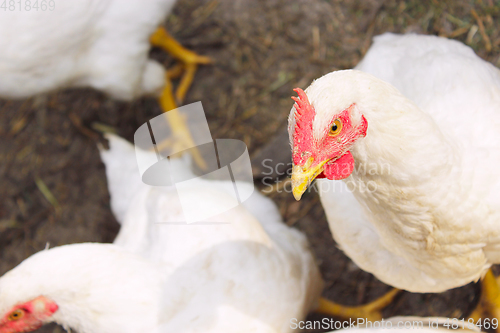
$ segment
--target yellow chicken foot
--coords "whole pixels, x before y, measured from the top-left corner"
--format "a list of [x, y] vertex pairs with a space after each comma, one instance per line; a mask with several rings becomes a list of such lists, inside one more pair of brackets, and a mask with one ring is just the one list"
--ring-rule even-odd
[[176, 100], [178, 103], [182, 103], [186, 93], [191, 85], [198, 65], [201, 64], [208, 64], [212, 62], [210, 58], [205, 56], [201, 56], [185, 48], [172, 37], [163, 27], [159, 27], [155, 33], [149, 38], [152, 45], [163, 49], [169, 53], [175, 58], [182, 62], [185, 71], [182, 77], [178, 88], [175, 94]]
[[314, 312], [322, 313], [336, 318], [357, 320], [355, 319], [360, 318], [370, 321], [380, 321], [382, 318], [381, 310], [391, 303], [394, 298], [401, 290], [397, 289], [393, 289], [381, 297], [367, 304], [358, 306], [346, 306], [335, 303], [323, 298], [320, 299], [318, 308]]
[[474, 324], [479, 328], [480, 324], [483, 332], [490, 328], [496, 328], [496, 332], [500, 332], [500, 289], [499, 282], [490, 269], [486, 274], [484, 278], [480, 281], [481, 285], [481, 295], [478, 304], [469, 317], [469, 323]]

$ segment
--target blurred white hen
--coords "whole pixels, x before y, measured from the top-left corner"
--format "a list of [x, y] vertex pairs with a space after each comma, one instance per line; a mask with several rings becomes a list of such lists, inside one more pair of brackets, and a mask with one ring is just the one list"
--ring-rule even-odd
[[[114, 0], [84, 0], [75, 2], [61, 1], [45, 1], [46, 7], [33, 8], [26, 10], [27, 3], [16, 3], [15, 9], [0, 10], [0, 97], [9, 98], [22, 98], [58, 89], [72, 87], [91, 87], [103, 91], [115, 99], [128, 100], [147, 94], [158, 96], [165, 85], [165, 69], [157, 62], [148, 58], [151, 42], [156, 46], [163, 47], [175, 57], [186, 63], [190, 71], [196, 70], [196, 64], [209, 62], [208, 58], [199, 56], [183, 48], [162, 29], [157, 30], [170, 12], [177, 0], [118, 1]], [[155, 38], [150, 39], [156, 29]]]
[[[290, 318], [302, 318], [315, 306], [322, 288], [322, 282], [305, 237], [297, 231], [283, 224], [277, 208], [270, 200], [255, 192], [244, 204], [218, 216], [216, 220], [226, 224], [184, 225], [154, 223], [182, 213], [175, 189], [167, 187], [150, 187], [141, 183], [132, 145], [119, 137], [109, 136], [111, 150], [100, 152], [106, 166], [113, 210], [123, 226], [114, 244], [83, 244], [63, 246], [35, 254], [0, 279], [0, 318], [8, 318], [21, 307], [28, 308], [33, 301], [43, 310], [38, 324], [53, 321], [82, 333], [143, 332], [290, 332]], [[205, 181], [215, 194], [213, 205], [230, 198], [218, 181]], [[12, 321], [0, 319], [0, 332], [7, 332]], [[25, 313], [16, 323], [30, 320], [32, 313]], [[182, 169], [188, 169], [182, 160], [174, 160]], [[52, 315], [48, 309], [57, 307]]]
[[164, 84], [164, 70], [160, 64], [147, 58], [150, 47], [149, 38], [171, 10], [176, 0], [121, 1], [111, 0], [85, 0], [83, 1], [55, 1], [53, 9], [24, 11], [17, 8], [13, 11], [0, 9], [0, 96], [8, 98], [21, 98], [61, 88], [89, 86], [101, 90], [115, 98], [127, 100], [146, 94], [159, 93]]
[[[184, 48], [160, 26], [172, 9], [177, 0], [149, 0], [143, 1], [121, 0], [81, 0], [77, 1], [37, 1], [38, 7], [34, 8], [35, 2], [18, 1], [13, 8], [8, 0], [6, 10], [0, 10], [0, 98], [23, 98], [60, 89], [75, 87], [92, 87], [118, 100], [130, 100], [146, 95], [158, 97], [163, 112], [170, 111], [169, 122], [177, 139], [178, 151], [195, 146], [184, 119], [174, 110], [183, 99], [191, 84], [198, 65], [212, 62], [209, 58], [198, 55]], [[174, 98], [171, 83], [162, 65], [148, 57], [151, 45], [162, 48], [181, 62], [184, 72]], [[205, 163], [194, 149], [193, 155], [197, 164], [203, 168]], [[177, 71], [178, 77], [183, 71]]]

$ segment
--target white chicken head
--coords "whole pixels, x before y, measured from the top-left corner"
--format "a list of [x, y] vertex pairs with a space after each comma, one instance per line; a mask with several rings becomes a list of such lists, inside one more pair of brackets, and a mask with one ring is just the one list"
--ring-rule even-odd
[[292, 184], [294, 196], [298, 201], [314, 179], [325, 177], [331, 180], [337, 180], [347, 178], [354, 169], [354, 158], [349, 151], [356, 141], [366, 135], [368, 124], [359, 107], [361, 86], [364, 80], [357, 80], [358, 72], [349, 70], [329, 73], [313, 82], [305, 91], [297, 88], [298, 97], [291, 97], [296, 102], [290, 114], [288, 127], [292, 149], [293, 166], [292, 173]]
[[25, 281], [32, 276], [32, 272], [23, 270], [18, 270], [14, 269], [0, 278], [0, 333], [21, 333], [33, 331], [39, 328], [45, 324], [52, 321], [52, 316], [58, 311], [59, 307], [51, 298], [36, 290], [38, 289]]
[[0, 319], [0, 333], [21, 333], [33, 331], [37, 329], [50, 320], [49, 318], [58, 310], [58, 305], [47, 297], [43, 296], [40, 296], [36, 298], [23, 303], [18, 303], [11, 307]]
[[0, 278], [0, 333], [21, 333], [33, 331], [45, 324], [54, 322], [66, 328], [79, 332], [150, 332], [158, 323], [158, 310], [161, 299], [158, 295], [161, 290], [163, 278], [161, 274], [163, 265], [153, 263], [122, 248], [112, 244], [82, 243], [61, 246], [39, 252], [26, 259], [20, 264]]

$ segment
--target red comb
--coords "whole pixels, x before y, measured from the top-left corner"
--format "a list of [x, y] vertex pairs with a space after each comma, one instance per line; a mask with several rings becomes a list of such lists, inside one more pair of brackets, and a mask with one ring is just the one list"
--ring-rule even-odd
[[296, 110], [294, 115], [295, 119], [295, 130], [293, 136], [294, 143], [293, 156], [294, 163], [301, 166], [304, 162], [301, 155], [298, 152], [310, 151], [312, 143], [312, 125], [315, 115], [315, 111], [309, 101], [307, 96], [303, 90], [299, 88], [295, 88], [294, 90], [298, 95], [298, 97], [292, 96], [292, 98], [295, 102], [294, 106]]
[[300, 124], [311, 123], [315, 115], [315, 111], [309, 102], [308, 98], [304, 91], [300, 88], [295, 88], [294, 91], [298, 94], [298, 98], [294, 96], [290, 97], [296, 102], [294, 106], [296, 110], [295, 115], [296, 128], [305, 127]]

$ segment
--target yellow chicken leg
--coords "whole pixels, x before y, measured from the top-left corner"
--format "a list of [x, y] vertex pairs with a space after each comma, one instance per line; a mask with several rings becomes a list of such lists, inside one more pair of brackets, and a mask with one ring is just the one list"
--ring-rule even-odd
[[[166, 83], [159, 100], [163, 112], [169, 112], [169, 122], [173, 135], [171, 139], [158, 143], [157, 149], [161, 150], [168, 146], [177, 151], [189, 149], [195, 145], [185, 121], [180, 113], [176, 110], [177, 106], [177, 101], [182, 101], [187, 91], [191, 84], [198, 64], [204, 64], [212, 62], [208, 57], [199, 56], [195, 53], [186, 49], [179, 44], [163, 27], [159, 27], [155, 33], [150, 38], [151, 44], [167, 51], [173, 56], [183, 62], [184, 71], [185, 73], [181, 80], [180, 85], [176, 93], [177, 98], [174, 98], [172, 84], [170, 79], [181, 75], [183, 71], [183, 67], [177, 66], [172, 72], [167, 72], [166, 79]], [[190, 151], [196, 164], [202, 169], [206, 171], [207, 166], [199, 151], [193, 147]]]
[[[472, 324], [478, 324], [482, 325], [483, 331], [496, 326], [496, 331], [500, 333], [500, 290], [499, 283], [490, 268], [481, 282], [481, 296], [478, 304], [474, 311], [469, 315], [469, 322]], [[487, 317], [488, 325], [484, 319], [486, 319]], [[495, 317], [496, 321], [492, 321]], [[490, 327], [484, 327], [487, 325]]]
[[185, 120], [176, 108], [177, 108], [173, 95], [171, 82], [167, 74], [165, 86], [159, 99], [160, 105], [163, 111], [169, 113], [169, 123], [173, 135], [172, 140], [168, 140], [158, 143], [157, 148], [160, 152], [167, 146], [172, 146], [173, 150], [180, 151], [191, 148], [190, 151], [196, 164], [203, 170], [206, 170], [207, 166], [198, 149], [196, 149], [194, 141], [185, 122]]
[[182, 103], [186, 93], [191, 85], [198, 65], [201, 64], [208, 64], [212, 62], [210, 58], [205, 56], [201, 56], [185, 48], [172, 37], [163, 27], [159, 27], [155, 33], [149, 38], [152, 45], [163, 49], [181, 62], [182, 62], [184, 69], [184, 74], [181, 79], [179, 86], [175, 94], [176, 100], [178, 103]]
[[394, 298], [401, 290], [397, 289], [393, 289], [381, 297], [367, 304], [359, 306], [346, 306], [335, 303], [323, 298], [320, 299], [318, 308], [315, 312], [326, 314], [333, 317], [344, 319], [350, 319], [354, 320], [360, 318], [370, 321], [378, 321], [382, 319], [381, 310], [391, 303]]

